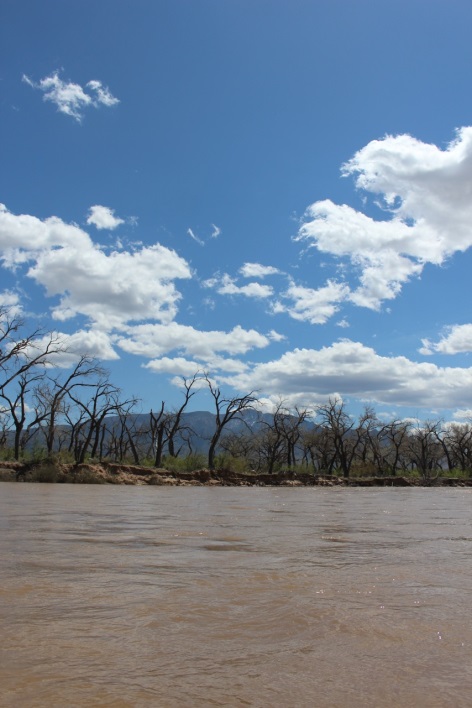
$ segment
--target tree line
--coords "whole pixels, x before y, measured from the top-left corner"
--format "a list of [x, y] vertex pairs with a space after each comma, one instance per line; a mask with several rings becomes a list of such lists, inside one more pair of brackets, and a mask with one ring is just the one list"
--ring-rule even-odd
[[381, 420], [370, 405], [356, 418], [350, 415], [344, 401], [335, 397], [313, 408], [289, 407], [281, 399], [270, 414], [260, 412], [256, 391], [234, 397], [228, 396], [218, 387], [207, 372], [197, 372], [190, 378], [182, 378], [182, 400], [180, 405], [169, 410], [164, 401], [146, 414], [138, 414], [140, 402], [135, 396], [127, 397], [110, 379], [109, 374], [95, 358], [85, 355], [75, 357], [73, 365], [65, 372], [54, 365], [55, 356], [68, 354], [60, 337], [37, 328], [28, 332], [24, 321], [6, 308], [0, 308], [0, 449], [6, 454], [10, 451], [16, 460], [21, 459], [33, 445], [49, 457], [62, 452], [79, 464], [91, 459], [164, 466], [168, 460], [192, 456], [196, 434], [185, 415], [189, 403], [202, 387], [208, 391], [213, 405], [213, 426], [206, 438], [206, 465], [211, 469], [238, 464], [248, 471], [274, 473], [283, 470], [309, 470], [315, 475], [341, 475], [346, 478], [357, 472], [381, 476], [415, 472], [428, 482], [446, 469], [472, 475], [472, 426], [470, 422], [446, 424], [440, 421]]

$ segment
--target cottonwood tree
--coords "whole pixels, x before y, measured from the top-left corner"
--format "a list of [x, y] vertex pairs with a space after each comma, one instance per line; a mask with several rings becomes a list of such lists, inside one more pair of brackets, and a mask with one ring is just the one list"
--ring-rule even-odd
[[271, 421], [262, 420], [262, 429], [257, 437], [260, 459], [264, 461], [268, 473], [272, 474], [276, 465], [285, 464], [290, 470], [297, 462], [297, 447], [304, 447], [301, 442], [304, 424], [311, 416], [311, 412], [307, 409], [296, 407], [290, 411], [284, 400], [279, 400], [272, 415]]
[[407, 443], [411, 427], [411, 422], [396, 419], [383, 425], [378, 432], [380, 463], [380, 470], [387, 470], [391, 475], [395, 476], [399, 469], [405, 469], [408, 465]]
[[133, 459], [134, 464], [139, 465], [142, 446], [141, 441], [149, 436], [149, 431], [133, 410], [136, 404], [136, 399], [132, 399], [120, 405], [116, 412], [116, 417], [111, 425], [106, 426], [106, 446], [105, 457], [111, 457], [115, 460], [121, 462], [125, 460], [130, 452]]
[[215, 430], [210, 440], [208, 455], [208, 466], [211, 470], [215, 468], [215, 458], [217, 447], [224, 429], [230, 421], [237, 420], [243, 420], [241, 415], [243, 411], [253, 409], [257, 401], [254, 390], [244, 396], [238, 397], [228, 398], [224, 396], [220, 388], [213, 383], [207, 374], [203, 375], [206, 381], [215, 406]]
[[185, 428], [187, 432], [192, 432], [188, 426], [182, 426], [182, 416], [191, 399], [197, 392], [195, 385], [201, 378], [200, 372], [197, 372], [189, 379], [182, 377], [184, 400], [179, 408], [168, 414], [166, 422], [167, 440], [168, 449], [170, 457], [177, 457], [179, 453], [176, 449], [175, 444], [176, 436]]
[[464, 423], [452, 423], [447, 429], [444, 434], [442, 442], [446, 447], [448, 451], [448, 459], [450, 469], [457, 467], [462, 471], [472, 473], [472, 426], [469, 421]]
[[41, 328], [25, 333], [25, 322], [11, 313], [10, 309], [6, 307], [0, 307], [0, 391], [5, 391], [10, 384], [15, 380], [36, 368], [44, 368], [49, 364], [52, 356], [66, 351], [62, 338], [56, 333], [47, 333]]
[[310, 430], [304, 430], [302, 434], [302, 441], [305, 452], [305, 457], [309, 457], [315, 474], [333, 474], [336, 463], [336, 451], [333, 440], [333, 436], [330, 433], [329, 429], [322, 425], [316, 425]]
[[161, 467], [164, 450], [166, 446], [171, 457], [177, 457], [180, 451], [176, 446], [176, 440], [178, 433], [181, 437], [183, 431], [190, 433], [192, 432], [189, 426], [183, 426], [182, 422], [182, 418], [189, 402], [196, 392], [195, 385], [201, 377], [198, 372], [188, 379], [182, 376], [184, 396], [184, 400], [179, 408], [170, 412], [165, 412], [165, 401], [161, 402], [160, 409], [155, 412], [150, 411], [150, 426], [151, 442], [154, 453], [154, 467]]
[[93, 459], [101, 450], [106, 430], [104, 423], [105, 419], [113, 413], [117, 414], [120, 409], [138, 401], [134, 397], [124, 401], [120, 400], [121, 389], [112, 384], [106, 376], [95, 383], [91, 396], [85, 401], [75, 395], [75, 391], [68, 391], [69, 397], [83, 414], [80, 429], [81, 436], [76, 441], [76, 462], [80, 464], [84, 462], [90, 448], [90, 455]]
[[37, 386], [34, 395], [37, 418], [41, 423], [40, 429], [45, 439], [47, 454], [52, 455], [54, 448], [59, 417], [64, 414], [68, 394], [79, 387], [95, 387], [95, 382], [89, 380], [93, 377], [106, 375], [104, 370], [92, 356], [81, 355], [70, 373], [64, 376], [60, 375], [54, 377], [48, 376], [43, 378], [41, 384]]
[[441, 467], [441, 460], [444, 455], [442, 444], [438, 440], [438, 434], [442, 424], [438, 421], [427, 421], [424, 423], [418, 423], [411, 428], [407, 443], [407, 450], [411, 464], [417, 469], [425, 481], [429, 483], [434, 479], [433, 473], [437, 472], [436, 477]]
[[[321, 421], [321, 425], [324, 429], [326, 435], [330, 437], [334, 451], [335, 463], [340, 467], [345, 478], [349, 477], [350, 472], [356, 449], [360, 442], [353, 432], [355, 421], [346, 411], [345, 403], [340, 399], [336, 397], [328, 399], [328, 403], [317, 406], [317, 414]], [[330, 467], [333, 467], [334, 460]]]
[[[14, 431], [14, 459], [18, 460], [20, 456], [20, 451], [22, 444], [26, 442], [26, 437], [22, 442], [23, 432], [25, 428], [27, 413], [27, 397], [31, 390], [32, 385], [42, 378], [42, 374], [29, 371], [25, 371], [11, 382], [9, 387], [0, 388], [0, 397], [5, 403], [13, 425]], [[34, 417], [29, 423], [29, 429], [41, 422], [42, 418], [40, 413], [36, 413]], [[12, 393], [8, 390], [13, 389]]]
[[[14, 453], [15, 459], [19, 458], [21, 440], [25, 426], [28, 406], [27, 397], [32, 391], [32, 386], [40, 380], [47, 366], [51, 364], [52, 356], [66, 351], [63, 341], [58, 333], [46, 333], [41, 327], [27, 333], [25, 326], [25, 322], [20, 318], [14, 315], [8, 307], [0, 307], [0, 397], [6, 404], [14, 429]], [[38, 413], [29, 424], [30, 428], [40, 422], [42, 416]]]

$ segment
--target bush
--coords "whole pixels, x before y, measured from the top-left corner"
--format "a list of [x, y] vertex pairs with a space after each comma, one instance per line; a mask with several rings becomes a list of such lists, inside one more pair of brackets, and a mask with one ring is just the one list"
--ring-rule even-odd
[[171, 472], [189, 472], [206, 467], [207, 463], [207, 457], [202, 454], [191, 454], [184, 458], [166, 457], [162, 464], [164, 468]]

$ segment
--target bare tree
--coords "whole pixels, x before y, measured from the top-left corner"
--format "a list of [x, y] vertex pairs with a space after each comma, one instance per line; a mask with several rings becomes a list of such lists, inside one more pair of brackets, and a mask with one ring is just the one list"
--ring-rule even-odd
[[[411, 429], [407, 443], [407, 447], [409, 458], [411, 463], [418, 471], [425, 481], [429, 483], [435, 479], [441, 468], [441, 459], [444, 454], [442, 445], [438, 440], [438, 434], [441, 427], [440, 421], [427, 421], [422, 424], [418, 423]], [[434, 477], [435, 470], [437, 473]]]
[[[10, 382], [10, 387], [0, 388], [0, 398], [6, 402], [8, 409], [14, 428], [14, 456], [15, 460], [19, 460], [22, 436], [25, 426], [27, 414], [27, 403], [26, 398], [31, 389], [31, 386], [42, 377], [42, 374], [26, 371]], [[41, 414], [37, 413], [32, 421], [30, 421], [29, 427], [36, 425], [41, 421]], [[14, 393], [6, 392], [14, 386]]]
[[237, 419], [242, 420], [241, 414], [246, 410], [253, 409], [257, 399], [254, 395], [254, 390], [245, 396], [230, 398], [225, 398], [219, 387], [213, 384], [208, 375], [206, 373], [204, 377], [207, 382], [209, 390], [213, 399], [215, 407], [215, 430], [211, 438], [208, 453], [208, 465], [209, 469], [215, 469], [215, 458], [217, 447], [223, 431], [230, 421]]
[[297, 451], [304, 447], [301, 441], [304, 424], [311, 415], [309, 410], [296, 407], [291, 411], [287, 406], [285, 401], [281, 399], [277, 403], [270, 422], [264, 418], [261, 422], [262, 429], [257, 436], [257, 443], [261, 460], [267, 468], [267, 473], [272, 474], [276, 465], [285, 464], [289, 469], [297, 463]]
[[189, 433], [192, 432], [188, 426], [183, 426], [183, 415], [188, 404], [191, 399], [195, 394], [197, 390], [192, 390], [199, 379], [199, 374], [198, 372], [189, 379], [182, 377], [184, 393], [184, 399], [180, 407], [174, 411], [168, 412], [165, 409], [165, 401], [161, 402], [160, 410], [156, 411], [150, 410], [150, 424], [151, 446], [153, 453], [155, 467], [161, 467], [163, 455], [166, 446], [171, 457], [177, 457], [180, 451], [176, 446], [176, 439], [178, 435], [181, 437], [184, 430]]
[[103, 376], [105, 372], [92, 357], [82, 355], [73, 369], [64, 379], [60, 376], [44, 378], [41, 384], [36, 388], [34, 396], [36, 403], [36, 409], [42, 423], [41, 430], [45, 438], [47, 454], [51, 455], [53, 453], [57, 429], [58, 418], [63, 413], [67, 404], [66, 399], [68, 393], [80, 386], [94, 387], [95, 383], [88, 380], [95, 375]]
[[94, 392], [88, 400], [84, 401], [68, 390], [68, 397], [85, 413], [85, 420], [80, 429], [83, 434], [76, 450], [76, 460], [79, 464], [84, 462], [88, 451], [91, 446], [91, 458], [95, 457], [100, 450], [103, 443], [105, 432], [104, 422], [106, 417], [113, 413], [117, 414], [119, 410], [133, 402], [138, 402], [134, 398], [124, 401], [120, 401], [121, 390], [115, 386], [106, 377], [100, 379], [94, 386]]
[[0, 307], [0, 390], [3, 391], [16, 379], [38, 367], [46, 367], [50, 362], [50, 357], [54, 354], [66, 351], [63, 341], [58, 333], [47, 333], [41, 328], [25, 333], [25, 324], [23, 320], [11, 314], [11, 310], [6, 307]]
[[464, 423], [452, 423], [444, 433], [442, 442], [446, 447], [448, 451], [448, 461], [450, 469], [457, 467], [462, 471], [472, 472], [472, 425], [469, 421]]
[[305, 451], [305, 455], [309, 457], [315, 474], [333, 474], [336, 463], [336, 450], [330, 430], [326, 426], [320, 425], [316, 425], [310, 430], [304, 430], [302, 436], [302, 440]]
[[167, 443], [170, 456], [174, 457], [178, 457], [178, 451], [176, 451], [175, 442], [177, 434], [183, 429], [182, 422], [182, 416], [189, 402], [197, 391], [194, 388], [195, 384], [201, 378], [199, 372], [196, 372], [191, 379], [182, 378], [184, 393], [184, 399], [181, 406], [173, 412], [168, 414], [166, 421]]
[[349, 416], [346, 410], [344, 402], [338, 398], [330, 398], [327, 403], [317, 407], [317, 413], [321, 420], [321, 424], [325, 429], [325, 433], [331, 437], [336, 459], [336, 463], [341, 469], [344, 477], [348, 479], [350, 472], [352, 463], [355, 453], [360, 441], [353, 430], [355, 425], [355, 420]]

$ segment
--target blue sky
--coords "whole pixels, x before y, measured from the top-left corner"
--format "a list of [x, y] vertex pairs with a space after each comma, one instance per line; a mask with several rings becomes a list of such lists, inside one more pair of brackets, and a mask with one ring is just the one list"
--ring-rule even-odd
[[[289, 404], [311, 407], [339, 394], [354, 414], [370, 402], [381, 416], [460, 419], [472, 415], [472, 314], [470, 308], [472, 253], [472, 150], [471, 45], [472, 4], [463, 0], [298, 0], [80, 0], [3, 0], [0, 32], [2, 151], [0, 178], [0, 300], [33, 322], [63, 334], [70, 348], [100, 357], [124, 392], [141, 397], [144, 411], [164, 399], [170, 407], [181, 400], [178, 378], [205, 370], [230, 396], [256, 390], [267, 405], [282, 398]], [[203, 393], [193, 399], [194, 408], [211, 407]]]

